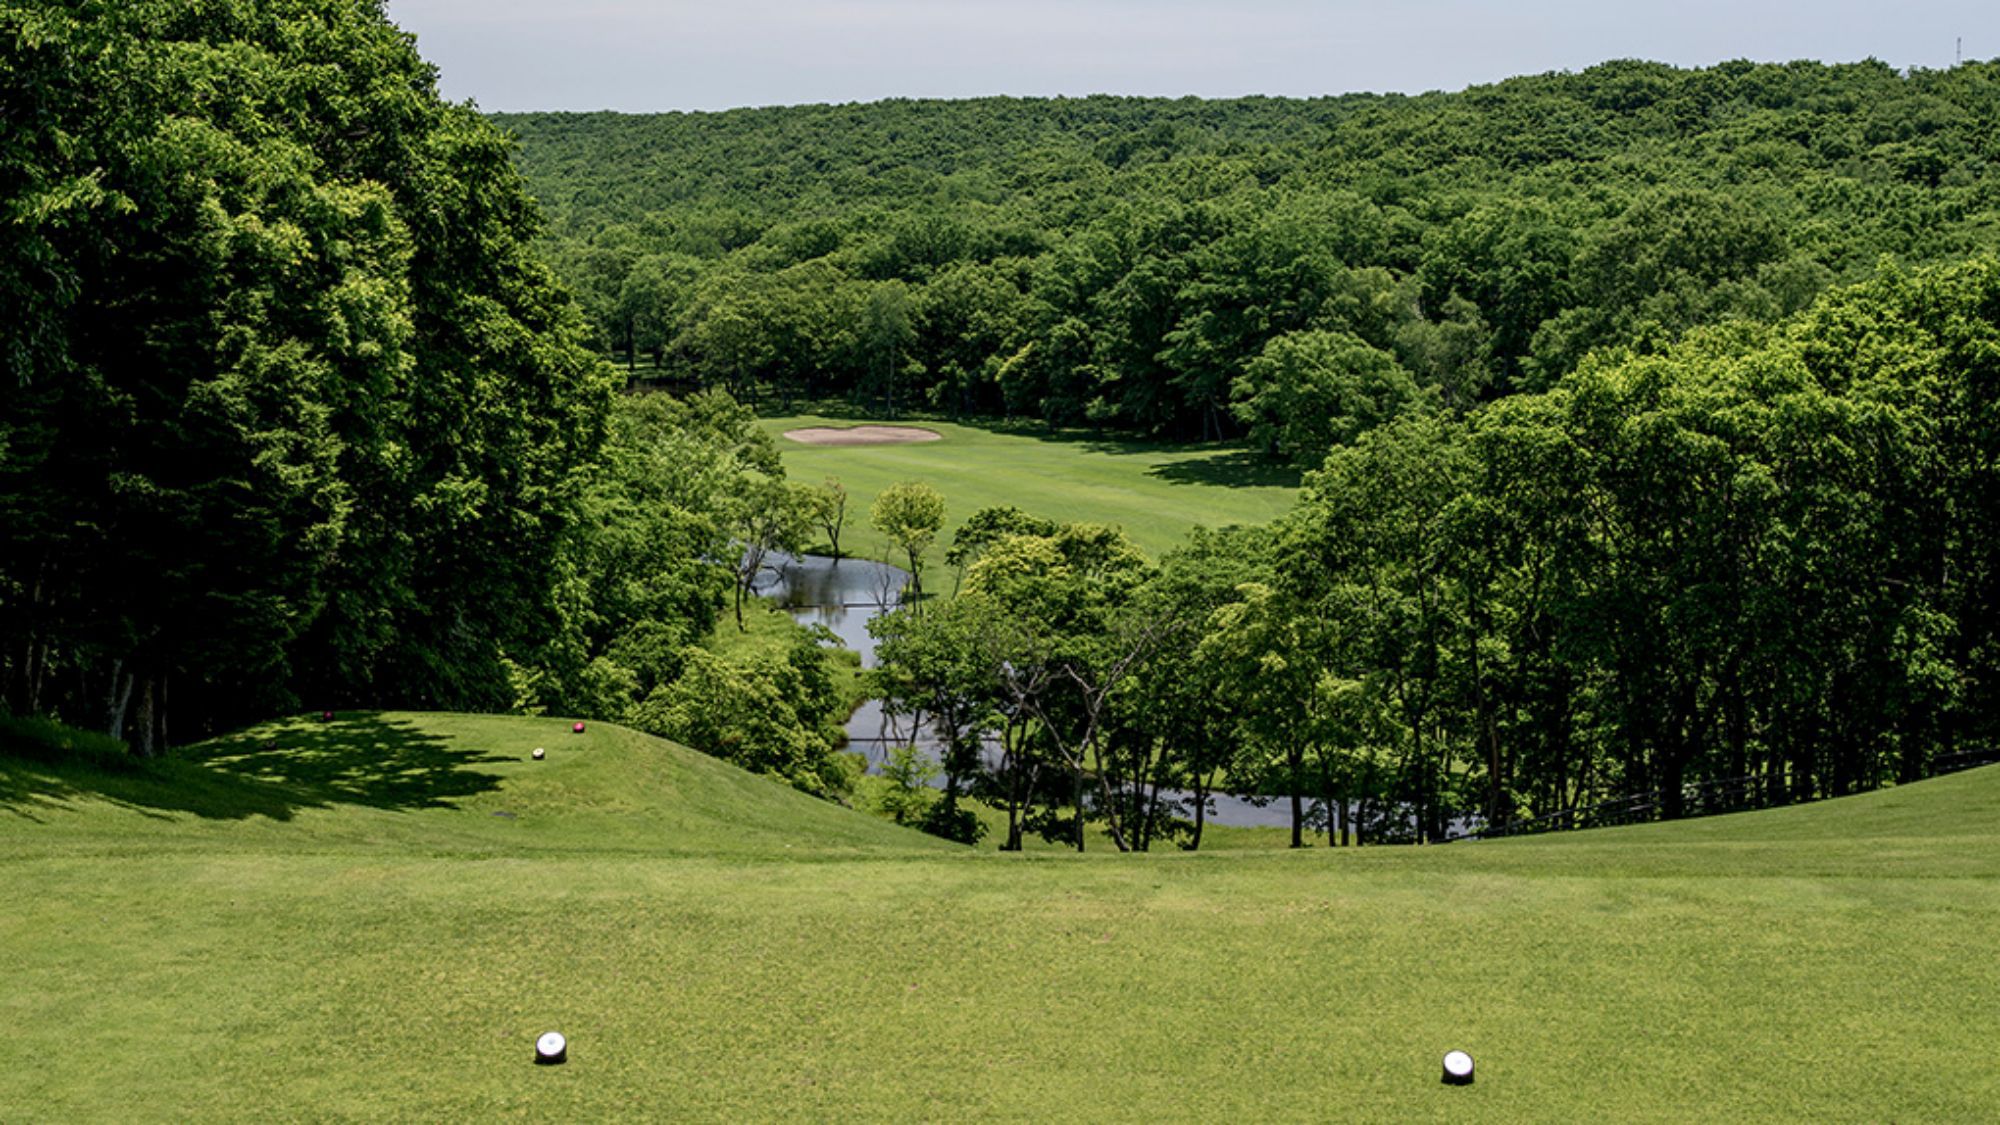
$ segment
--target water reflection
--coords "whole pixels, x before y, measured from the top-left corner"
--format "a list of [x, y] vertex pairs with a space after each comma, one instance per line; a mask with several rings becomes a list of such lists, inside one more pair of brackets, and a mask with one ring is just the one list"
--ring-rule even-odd
[[907, 572], [884, 562], [857, 558], [839, 560], [818, 556], [795, 558], [779, 555], [760, 580], [755, 592], [775, 600], [802, 623], [825, 625], [845, 647], [860, 653], [864, 667], [874, 667], [874, 641], [866, 629], [868, 621], [900, 604], [902, 591], [908, 579]]
[[[890, 564], [862, 558], [835, 559], [819, 556], [774, 556], [772, 565], [755, 588], [758, 594], [774, 599], [801, 623], [823, 625], [846, 647], [860, 654], [863, 667], [875, 667], [875, 643], [866, 626], [873, 618], [898, 606], [909, 573]], [[865, 754], [872, 770], [879, 770], [889, 747], [912, 742], [935, 758], [939, 755], [940, 743], [929, 731], [911, 731], [908, 719], [898, 720], [886, 714], [881, 700], [867, 700], [845, 724], [851, 749]], [[1288, 800], [1213, 794], [1208, 822], [1224, 826], [1288, 827], [1290, 823]], [[1188, 802], [1190, 794], [1174, 793], [1162, 795]], [[990, 749], [997, 760], [997, 744]]]

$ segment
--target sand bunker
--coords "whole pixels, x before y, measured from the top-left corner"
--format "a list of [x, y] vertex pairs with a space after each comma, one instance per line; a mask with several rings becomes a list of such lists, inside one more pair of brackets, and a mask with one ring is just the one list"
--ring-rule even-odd
[[784, 431], [783, 437], [803, 444], [841, 446], [915, 443], [941, 440], [942, 435], [934, 431], [916, 427], [873, 425], [862, 425], [848, 428], [812, 427]]

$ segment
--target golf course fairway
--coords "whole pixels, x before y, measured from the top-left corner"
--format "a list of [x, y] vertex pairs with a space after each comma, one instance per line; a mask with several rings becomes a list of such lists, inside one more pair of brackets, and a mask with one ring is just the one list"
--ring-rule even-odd
[[[1264, 462], [1248, 449], [1214, 445], [1173, 445], [1025, 429], [1019, 431], [935, 421], [909, 423], [938, 437], [929, 441], [833, 444], [787, 437], [881, 428], [812, 414], [759, 419], [777, 441], [789, 479], [813, 485], [837, 478], [849, 494], [847, 552], [889, 558], [888, 544], [869, 524], [869, 508], [877, 494], [896, 482], [920, 481], [935, 487], [946, 500], [946, 521], [938, 542], [948, 545], [953, 532], [972, 513], [984, 507], [1011, 505], [1046, 519], [1115, 525], [1154, 558], [1183, 543], [1191, 527], [1269, 523], [1290, 508], [1297, 499], [1297, 474]], [[934, 564], [944, 552], [932, 551]]]

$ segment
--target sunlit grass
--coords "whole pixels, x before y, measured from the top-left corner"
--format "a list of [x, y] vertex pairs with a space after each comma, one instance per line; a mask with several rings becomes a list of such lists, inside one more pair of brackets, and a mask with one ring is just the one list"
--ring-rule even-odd
[[[830, 476], [839, 479], [850, 494], [849, 527], [842, 544], [849, 552], [887, 558], [887, 543], [868, 526], [868, 508], [879, 491], [902, 480], [921, 480], [940, 490], [947, 502], [947, 525], [930, 563], [937, 566], [956, 526], [979, 508], [1009, 504], [1051, 520], [1115, 524], [1155, 558], [1180, 543], [1192, 527], [1266, 523], [1288, 510], [1297, 496], [1297, 475], [1265, 463], [1240, 448], [1209, 445], [1171, 445], [1119, 440], [1069, 432], [1051, 434], [1030, 427], [1017, 431], [933, 421], [908, 422], [941, 433], [944, 440], [900, 445], [814, 446], [777, 438], [790, 478], [816, 484]], [[856, 420], [796, 414], [762, 420], [774, 435], [802, 427], [856, 425]]]
[[[547, 1118], [752, 1119], [1987, 1120], [2000, 1095], [1989, 1047], [1999, 1033], [2000, 768], [1807, 807], [1563, 836], [1422, 848], [1011, 856], [954, 848], [614, 727], [571, 736], [564, 720], [422, 715], [352, 715], [271, 725], [207, 747], [159, 775], [0, 760], [0, 1011], [22, 1050], [0, 1076], [0, 1119]], [[1437, 1060], [1455, 1046], [1477, 1057], [1477, 1085], [1443, 1088]], [[531, 1041], [551, 1028], [571, 1037], [567, 1066], [535, 1068]]]

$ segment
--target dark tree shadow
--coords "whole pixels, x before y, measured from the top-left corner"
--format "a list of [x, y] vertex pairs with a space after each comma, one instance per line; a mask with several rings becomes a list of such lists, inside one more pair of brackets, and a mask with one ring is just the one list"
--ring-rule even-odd
[[475, 767], [511, 759], [458, 745], [451, 739], [422, 732], [414, 724], [364, 713], [346, 714], [329, 724], [303, 718], [267, 724], [203, 744], [167, 759], [110, 770], [88, 763], [43, 762], [0, 757], [0, 811], [39, 821], [63, 802], [85, 798], [103, 799], [148, 815], [187, 813], [213, 819], [242, 819], [255, 816], [287, 821], [301, 808], [323, 808], [344, 804], [394, 810], [446, 807], [458, 800], [498, 788], [500, 777]]
[[1227, 487], [1270, 486], [1297, 488], [1302, 482], [1302, 473], [1295, 467], [1270, 461], [1249, 450], [1218, 451], [1205, 458], [1181, 460], [1155, 466], [1148, 471], [1148, 475], [1176, 484], [1195, 484]]
[[84, 800], [106, 801], [150, 818], [166, 819], [169, 813], [186, 813], [210, 819], [244, 819], [255, 816], [288, 821], [301, 807], [323, 807], [323, 803], [309, 800], [282, 787], [211, 770], [185, 762], [167, 761], [141, 764], [130, 770], [108, 771], [81, 763], [53, 763], [0, 759], [0, 813], [39, 823], [48, 821], [69, 802]]
[[453, 739], [423, 732], [414, 723], [363, 713], [342, 716], [330, 724], [302, 718], [207, 742], [191, 760], [242, 779], [274, 784], [323, 804], [353, 804], [385, 809], [437, 808], [498, 787], [498, 776], [469, 767], [512, 759], [455, 744]]
[[1304, 474], [1295, 466], [1271, 459], [1237, 442], [1196, 442], [1126, 436], [1088, 427], [1058, 427], [1036, 419], [1004, 419], [973, 417], [953, 419], [937, 417], [931, 420], [947, 421], [988, 433], [1082, 446], [1086, 451], [1105, 455], [1150, 458], [1169, 456], [1183, 459], [1149, 469], [1150, 475], [1175, 483], [1244, 486], [1299, 487]]

